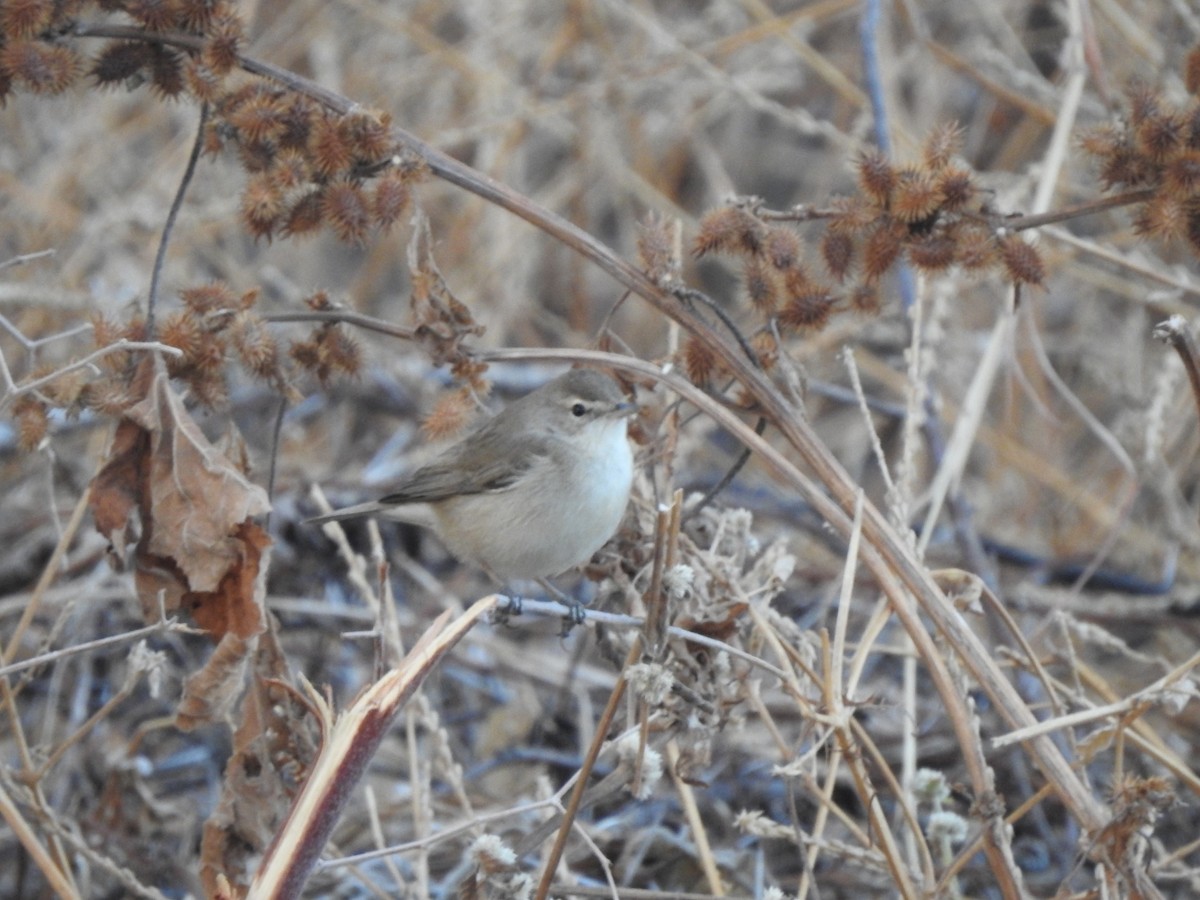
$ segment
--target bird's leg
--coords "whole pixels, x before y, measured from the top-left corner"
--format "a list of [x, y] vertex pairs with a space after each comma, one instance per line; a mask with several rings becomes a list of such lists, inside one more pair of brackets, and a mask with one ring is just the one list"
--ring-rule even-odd
[[586, 618], [583, 604], [578, 600], [565, 594], [544, 578], [537, 578], [536, 582], [552, 597], [569, 609], [568, 613], [564, 618], [564, 626], [561, 636], [566, 637], [574, 627], [582, 624]]
[[[586, 617], [583, 604], [578, 600], [564, 593], [544, 578], [537, 578], [533, 580], [545, 591], [548, 596], [568, 608], [568, 612], [564, 617], [563, 637], [567, 636], [572, 628], [583, 623]], [[494, 582], [501, 586], [509, 602], [507, 607], [503, 612], [503, 617], [520, 615], [522, 611], [521, 597], [515, 592], [511, 590], [511, 586], [488, 568], [484, 567], [485, 571]]]
[[513, 591], [507, 581], [499, 576], [489, 567], [480, 563], [481, 567], [489, 578], [499, 587], [508, 601], [507, 606], [502, 609], [498, 609], [495, 619], [500, 622], [506, 623], [509, 616], [518, 616], [522, 614], [522, 604], [521, 597]]

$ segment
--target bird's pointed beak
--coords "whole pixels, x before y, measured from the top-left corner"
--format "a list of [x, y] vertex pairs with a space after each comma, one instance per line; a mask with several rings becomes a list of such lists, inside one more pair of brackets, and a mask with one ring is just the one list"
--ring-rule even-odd
[[614, 405], [610, 415], [617, 417], [628, 417], [636, 414], [639, 408], [636, 403], [629, 401], [624, 401]]

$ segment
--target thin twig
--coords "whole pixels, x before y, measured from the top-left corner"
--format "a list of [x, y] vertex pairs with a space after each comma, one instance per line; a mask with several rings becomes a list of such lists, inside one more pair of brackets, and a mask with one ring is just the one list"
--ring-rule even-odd
[[[686, 521], [692, 518], [704, 509], [731, 484], [752, 456], [752, 452], [747, 448], [743, 448], [735, 462], [729, 467], [718, 482], [712, 487], [695, 503], [690, 505], [684, 517]], [[759, 437], [764, 434], [767, 424], [767, 418], [760, 416], [755, 424], [754, 431]]]
[[0, 398], [0, 413], [17, 398], [32, 392], [70, 372], [90, 366], [99, 359], [116, 352], [131, 351], [159, 352], [178, 357], [183, 355], [182, 351], [169, 345], [151, 341], [132, 341], [122, 338], [113, 343], [97, 349], [81, 359], [57, 369], [53, 372], [13, 388], [4, 396]]
[[18, 255], [10, 258], [0, 263], [0, 272], [5, 269], [55, 255], [56, 249], [49, 248], [44, 250]]
[[883, 86], [883, 78], [880, 70], [877, 40], [881, 14], [881, 0], [866, 0], [859, 24], [859, 39], [862, 52], [863, 73], [873, 117], [873, 129], [875, 141], [880, 151], [886, 155], [891, 153], [891, 145]]
[[419, 839], [342, 857], [320, 860], [314, 867], [314, 874], [342, 867], [357, 865], [393, 855], [414, 851], [423, 848], [432, 848], [459, 835], [472, 832], [491, 822], [500, 822], [510, 826], [521, 815], [540, 812], [549, 809], [558, 809], [557, 799], [549, 798], [507, 808], [491, 813], [481, 813], [456, 824], [439, 827], [437, 831]]
[[166, 252], [177, 217], [187, 190], [192, 180], [203, 145], [204, 135], [208, 112], [208, 103], [201, 103], [199, 121], [196, 136], [184, 172], [168, 213], [157, 250], [152, 270], [147, 305], [146, 336], [153, 339], [155, 332], [155, 317], [161, 273], [164, 265]]
[[1150, 200], [1158, 190], [1154, 188], [1145, 188], [1100, 198], [1037, 214], [1023, 215], [994, 219], [993, 223], [1012, 231], [1021, 231], [1095, 214], [1111, 209], [1131, 205]]
[[1010, 744], [1023, 742], [1034, 736], [1089, 723], [1108, 717], [1119, 716], [1124, 720], [1131, 715], [1140, 715], [1153, 706], [1163, 704], [1173, 691], [1181, 695], [1192, 693], [1191, 687], [1177, 687], [1178, 683], [1189, 675], [1200, 663], [1200, 653], [1197, 653], [1163, 677], [1117, 701], [1100, 706], [1095, 706], [1058, 716], [1021, 729], [991, 738], [990, 744], [993, 749], [999, 749]]
[[5, 821], [31, 860], [46, 879], [49, 885], [60, 898], [77, 898], [79, 894], [71, 882], [56, 864], [50, 852], [43, 846], [35, 832], [0, 782], [0, 818]]
[[[81, 333], [92, 330], [92, 324], [85, 324], [59, 332], [37, 339], [28, 338], [12, 323], [4, 315], [0, 313], [0, 327], [9, 333], [26, 351], [28, 355], [27, 366], [32, 367], [35, 361], [36, 350], [43, 345], [55, 341], [69, 338]], [[2, 352], [0, 352], [0, 388], [4, 394], [16, 389], [16, 385], [6, 361]], [[53, 251], [43, 251], [43, 255]]]
[[1200, 422], [1200, 356], [1195, 339], [1186, 320], [1181, 315], [1175, 315], [1155, 326], [1152, 333], [1155, 338], [1168, 344], [1175, 349], [1181, 360], [1188, 377], [1197, 411], [1197, 421]]
[[[619, 900], [711, 900], [715, 896], [720, 896], [727, 900], [755, 900], [747, 895], [715, 895], [711, 893], [700, 893], [621, 887], [618, 894]], [[554, 897], [563, 897], [598, 898], [598, 900], [607, 900], [613, 896], [608, 888], [594, 887], [556, 882], [552, 886]]]
[[[669, 636], [729, 654], [786, 682], [788, 675], [782, 669], [740, 648], [699, 632], [676, 626], [668, 626], [666, 632]], [[499, 615], [520, 613], [555, 617], [561, 617], [571, 612], [571, 607], [558, 601], [523, 598], [502, 597], [497, 609]], [[643, 630], [646, 620], [633, 616], [583, 608], [579, 611], [584, 619], [612, 627], [626, 628], [632, 630]]]
[[[277, 471], [280, 440], [284, 418], [288, 405], [287, 396], [280, 396], [273, 425], [272, 434], [270, 459], [267, 483], [267, 491], [268, 499], [273, 501]], [[269, 533], [271, 518], [275, 505], [272, 503], [265, 520], [265, 528]]]
[[93, 728], [107, 717], [134, 692], [140, 679], [132, 678], [126, 681], [111, 697], [68, 737], [61, 741], [33, 774], [31, 781], [41, 781], [54, 768], [66, 753], [89, 733]]
[[165, 631], [190, 634], [203, 634], [203, 631], [179, 622], [174, 617], [130, 631], [97, 639], [46, 653], [3, 666], [0, 670], [0, 677], [5, 677], [30, 668], [40, 666], [67, 657], [101, 649], [151, 636]]
[[90, 502], [91, 489], [87, 488], [81, 495], [50, 557], [45, 564], [19, 620], [0, 656], [0, 663], [7, 664], [12, 662], [20, 647], [26, 631], [41, 606], [44, 595], [60, 572], [64, 560], [72, 542], [81, 525]]
[[415, 329], [352, 311], [337, 309], [339, 310], [305, 311], [267, 314], [262, 317], [265, 321], [278, 323], [301, 322], [326, 322], [343, 323], [405, 340], [412, 340], [415, 336]]

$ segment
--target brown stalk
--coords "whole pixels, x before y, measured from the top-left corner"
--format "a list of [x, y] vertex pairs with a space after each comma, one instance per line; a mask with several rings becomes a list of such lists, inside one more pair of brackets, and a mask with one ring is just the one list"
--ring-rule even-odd
[[905, 898], [916, 898], [920, 894], [913, 883], [901, 852], [868, 772], [862, 762], [862, 752], [853, 732], [852, 719], [837, 688], [839, 680], [833, 673], [842, 666], [842, 660], [833, 658], [828, 632], [822, 629], [821, 636], [822, 689], [824, 693], [824, 711], [834, 719], [833, 732], [839, 755], [851, 775], [855, 790], [871, 824], [872, 835], [879, 844], [879, 851], [887, 865], [898, 894]]
[[642, 650], [641, 636], [635, 636], [621, 671], [595, 729], [595, 736], [577, 776], [577, 780], [564, 811], [554, 842], [548, 855], [535, 895], [536, 900], [546, 900], [573, 824], [579, 811], [595, 765], [625, 691], [627, 683], [623, 673], [640, 658]]
[[283, 825], [270, 845], [248, 890], [248, 897], [287, 898], [300, 896], [302, 888], [367, 765], [400, 710], [438, 662], [496, 602], [495, 594], [481, 599], [451, 623], [449, 610], [435, 621], [401, 663], [368, 688], [333, 722], [331, 711], [314, 692], [310, 698], [326, 720], [325, 739], [303, 787], [294, 800]]
[[993, 224], [1015, 231], [1026, 230], [1101, 212], [1106, 210], [1148, 201], [1154, 197], [1157, 192], [1156, 188], [1144, 188], [1087, 201], [1038, 214], [1023, 215], [1006, 218], [998, 217]]
[[413, 340], [415, 336], [415, 329], [399, 325], [347, 309], [343, 310], [314, 310], [263, 314], [263, 321], [280, 323], [301, 322], [322, 322], [343, 323], [404, 340]]

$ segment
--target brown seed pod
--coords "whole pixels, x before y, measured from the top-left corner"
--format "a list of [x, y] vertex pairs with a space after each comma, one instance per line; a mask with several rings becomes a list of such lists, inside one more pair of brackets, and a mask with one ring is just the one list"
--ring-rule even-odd
[[408, 183], [408, 178], [402, 173], [395, 170], [390, 170], [375, 181], [372, 199], [372, 211], [376, 225], [382, 229], [390, 228], [408, 209], [411, 199], [411, 193]]
[[799, 235], [789, 227], [783, 226], [773, 226], [768, 228], [763, 244], [763, 256], [776, 270], [783, 271], [793, 267], [799, 265], [803, 251], [802, 242]]
[[1013, 283], [1039, 285], [1043, 283], [1045, 275], [1045, 268], [1040, 256], [1036, 249], [1016, 235], [1006, 235], [999, 240], [999, 248], [1002, 262]]
[[896, 173], [891, 164], [883, 154], [874, 149], [865, 153], [860, 157], [857, 165], [858, 181], [862, 191], [883, 207], [887, 205], [896, 182]]
[[844, 281], [853, 263], [854, 249], [854, 241], [849, 235], [831, 230], [827, 230], [821, 241], [821, 252], [827, 268], [832, 276], [839, 281]]
[[13, 83], [24, 84], [31, 92], [39, 94], [57, 94], [67, 89], [83, 70], [82, 60], [70, 47], [37, 41], [18, 41], [0, 46], [0, 70], [7, 72]]
[[7, 0], [0, 9], [0, 34], [10, 41], [32, 38], [45, 31], [52, 23], [56, 4], [51, 0]]
[[1170, 158], [1183, 147], [1187, 130], [1187, 122], [1181, 114], [1169, 113], [1164, 112], [1148, 117], [1137, 126], [1135, 133], [1136, 147], [1154, 162], [1162, 162]]
[[882, 219], [863, 244], [863, 272], [869, 282], [879, 279], [895, 262], [903, 249], [903, 240], [906, 230], [902, 224]]
[[956, 250], [955, 240], [949, 234], [936, 233], [927, 235], [912, 241], [907, 246], [908, 258], [915, 267], [928, 272], [943, 271], [955, 262]]
[[348, 145], [335, 117], [324, 115], [314, 122], [309, 140], [309, 149], [313, 163], [318, 173], [327, 178], [331, 178], [347, 171], [352, 163], [353, 155]]
[[967, 169], [954, 165], [949, 165], [939, 173], [936, 180], [936, 186], [942, 197], [942, 209], [949, 212], [961, 210], [975, 197], [977, 190], [972, 173]]
[[1196, 44], [1187, 55], [1184, 68], [1184, 82], [1189, 93], [1200, 95], [1200, 44]]
[[744, 262], [742, 278], [747, 296], [753, 307], [765, 316], [774, 313], [779, 300], [778, 282], [775, 275], [759, 257], [749, 257]]
[[922, 158], [925, 165], [936, 173], [948, 165], [954, 155], [960, 152], [963, 135], [963, 130], [957, 122], [948, 122], [939, 125], [933, 129], [927, 137], [922, 148]]
[[702, 217], [697, 235], [693, 242], [693, 254], [698, 257], [714, 252], [755, 254], [760, 251], [766, 229], [761, 221], [740, 207], [728, 206], [709, 211]]
[[340, 182], [326, 186], [322, 199], [322, 210], [324, 221], [343, 242], [363, 244], [370, 225], [370, 208], [362, 189], [356, 185], [348, 182]]
[[942, 199], [941, 194], [933, 176], [923, 168], [915, 167], [906, 167], [898, 171], [895, 187], [892, 192], [890, 209], [897, 218], [904, 222], [912, 223], [927, 219], [937, 211]]
[[1142, 205], [1135, 215], [1134, 228], [1136, 233], [1167, 241], [1186, 236], [1189, 218], [1187, 201], [1177, 196], [1159, 193], [1150, 201]]
[[683, 367], [689, 379], [692, 383], [702, 387], [708, 384], [712, 376], [718, 372], [720, 367], [717, 359], [710, 349], [692, 336], [685, 344], [683, 350]]
[[835, 299], [825, 286], [813, 282], [806, 292], [791, 297], [784, 305], [778, 317], [779, 326], [787, 331], [814, 332], [822, 330], [828, 322], [834, 308]]

